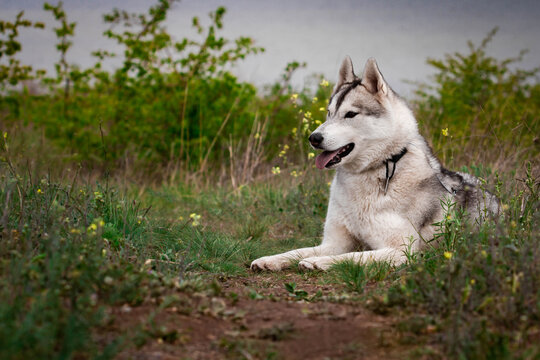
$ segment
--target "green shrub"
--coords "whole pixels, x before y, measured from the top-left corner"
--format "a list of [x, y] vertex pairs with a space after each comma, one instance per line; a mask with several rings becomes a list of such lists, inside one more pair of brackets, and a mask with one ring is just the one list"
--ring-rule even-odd
[[522, 52], [516, 57], [499, 60], [486, 54], [486, 48], [498, 29], [494, 29], [478, 46], [469, 41], [469, 53], [461, 53], [447, 54], [443, 60], [428, 59], [427, 63], [436, 69], [435, 86], [421, 85], [418, 90], [415, 104], [417, 117], [426, 131], [440, 157], [447, 163], [454, 161], [459, 165], [470, 164], [471, 158], [475, 161], [486, 164], [499, 162], [499, 166], [506, 166], [513, 168], [523, 163], [523, 159], [530, 159], [538, 154], [537, 135], [540, 131], [540, 86], [537, 80], [540, 67], [529, 71], [516, 67], [526, 52]]
[[55, 30], [60, 58], [56, 66], [56, 76], [50, 77], [43, 75], [37, 78], [50, 89], [43, 95], [12, 93], [2, 97], [1, 108], [8, 110], [4, 116], [11, 121], [21, 120], [44, 127], [46, 136], [71, 153], [73, 158], [92, 164], [117, 164], [121, 161], [137, 160], [150, 165], [185, 159], [198, 166], [211, 149], [212, 140], [217, 139], [211, 156], [221, 161], [230, 134], [240, 137], [247, 137], [255, 116], [255, 89], [252, 85], [240, 82], [226, 70], [250, 54], [264, 50], [254, 46], [251, 38], [241, 37], [231, 41], [218, 35], [223, 26], [224, 7], [210, 13], [211, 23], [205, 29], [197, 18], [193, 18], [193, 26], [202, 37], [200, 41], [184, 38], [181, 42], [174, 41], [163, 25], [172, 1], [160, 0], [156, 6], [150, 8], [147, 14], [131, 14], [117, 9], [103, 18], [112, 26], [103, 35], [116, 41], [123, 50], [123, 66], [111, 72], [103, 70], [103, 61], [118, 54], [96, 51], [97, 62], [92, 68], [82, 70], [68, 63], [68, 51], [72, 43], [76, 24], [69, 22], [61, 3], [55, 6], [45, 3], [44, 8], [52, 13], [60, 25]]

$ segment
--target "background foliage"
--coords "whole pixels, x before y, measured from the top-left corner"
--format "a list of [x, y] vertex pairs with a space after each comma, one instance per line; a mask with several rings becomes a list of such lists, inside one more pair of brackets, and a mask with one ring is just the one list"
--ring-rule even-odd
[[[45, 3], [44, 10], [50, 12], [57, 24], [53, 29], [58, 39], [56, 46], [59, 56], [54, 76], [21, 64], [15, 58], [22, 45], [17, 41], [18, 29], [24, 27], [44, 28], [44, 24], [28, 21], [21, 12], [14, 23], [3, 21], [0, 58], [3, 63], [0, 85], [3, 90], [0, 106], [5, 127], [21, 123], [39, 129], [71, 161], [83, 162], [88, 168], [99, 169], [138, 167], [147, 173], [162, 174], [164, 169], [183, 172], [204, 171], [213, 163], [230, 172], [230, 159], [249, 152], [245, 166], [250, 174], [241, 174], [242, 181], [252, 178], [259, 165], [281, 153], [282, 165], [302, 164], [308, 157], [305, 135], [324, 120], [324, 110], [331, 86], [315, 76], [315, 86], [294, 93], [289, 83], [296, 69], [305, 65], [293, 61], [285, 67], [282, 79], [265, 91], [258, 90], [252, 84], [239, 82], [229, 71], [238, 61], [265, 50], [248, 37], [229, 39], [220, 36], [226, 11], [222, 7], [211, 13], [207, 26], [196, 16], [191, 22], [200, 38], [175, 40], [163, 25], [172, 1], [161, 0], [146, 13], [132, 14], [117, 8], [102, 18], [110, 27], [102, 35], [117, 42], [118, 54], [96, 49], [92, 54], [96, 59], [95, 65], [84, 70], [69, 62], [69, 50], [75, 35], [76, 24], [69, 21], [61, 2], [56, 5]], [[447, 55], [443, 60], [429, 59], [428, 63], [437, 70], [433, 84], [420, 84], [413, 104], [424, 131], [446, 163], [459, 165], [470, 162], [470, 153], [488, 147], [493, 149], [477, 158], [480, 162], [514, 166], [522, 160], [538, 154], [540, 92], [537, 78], [539, 69], [523, 70], [517, 66], [525, 51], [513, 58], [498, 60], [486, 54], [486, 49], [496, 32], [496, 28], [477, 46], [469, 41], [469, 53]], [[113, 70], [105, 70], [104, 62], [113, 57], [122, 58], [122, 65]], [[289, 151], [287, 156], [282, 153], [285, 145]]]

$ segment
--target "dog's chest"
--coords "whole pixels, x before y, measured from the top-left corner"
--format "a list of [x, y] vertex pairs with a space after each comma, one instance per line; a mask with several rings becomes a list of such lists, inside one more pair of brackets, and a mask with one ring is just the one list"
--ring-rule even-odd
[[332, 211], [334, 211], [337, 218], [341, 220], [349, 232], [359, 239], [365, 239], [372, 238], [373, 233], [385, 228], [392, 227], [392, 216], [388, 216], [393, 212], [393, 207], [391, 199], [381, 195], [379, 179], [374, 179], [359, 179], [356, 181], [336, 181], [333, 187], [330, 199]]

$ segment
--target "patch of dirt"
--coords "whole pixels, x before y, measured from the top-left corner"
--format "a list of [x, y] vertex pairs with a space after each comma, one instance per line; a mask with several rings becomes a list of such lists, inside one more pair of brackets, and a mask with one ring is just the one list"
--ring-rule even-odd
[[[324, 298], [340, 289], [327, 285], [314, 284], [316, 279], [305, 279], [297, 274], [286, 274], [281, 278], [271, 275], [260, 275], [222, 279], [220, 295], [175, 293], [170, 295], [166, 306], [150, 302], [131, 308], [126, 306], [115, 308], [110, 313], [110, 324], [104, 329], [103, 340], [122, 334], [128, 334], [130, 341], [119, 355], [119, 359], [259, 359], [401, 359], [406, 349], [396, 341], [396, 335], [391, 318], [375, 314], [354, 302], [331, 302]], [[306, 290], [309, 296], [320, 291], [317, 299], [311, 302], [300, 300], [285, 289], [284, 282], [295, 282], [298, 289]]]

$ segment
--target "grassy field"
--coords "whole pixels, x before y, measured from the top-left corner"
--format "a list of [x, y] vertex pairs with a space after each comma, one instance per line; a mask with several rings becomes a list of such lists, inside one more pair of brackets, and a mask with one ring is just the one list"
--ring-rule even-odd
[[538, 240], [538, 185], [529, 173], [523, 180], [501, 179], [498, 188], [505, 210], [499, 219], [474, 229], [462, 222], [457, 212], [440, 225], [440, 246], [408, 260], [407, 264], [395, 269], [382, 262], [367, 266], [348, 263], [337, 264], [329, 273], [301, 273], [295, 269], [277, 274], [253, 274], [248, 269], [250, 261], [259, 256], [297, 247], [316, 244], [320, 239], [328, 195], [328, 174], [308, 169], [302, 177], [274, 175], [270, 180], [235, 189], [225, 186], [196, 189], [181, 184], [150, 187], [110, 185], [109, 181], [87, 184], [74, 172], [68, 172], [63, 179], [33, 178], [13, 168], [3, 171], [1, 197], [2, 211], [0, 339], [1, 358], [119, 358], [165, 356], [188, 358], [293, 358], [303, 356], [338, 358], [376, 357], [401, 358], [405, 353], [412, 357], [445, 358], [535, 358], [540, 354], [538, 321], [540, 316], [540, 244]]
[[540, 276], [539, 197], [540, 69], [520, 70], [519, 61], [524, 54], [501, 60], [488, 56], [485, 51], [496, 29], [477, 46], [470, 42], [468, 53], [447, 54], [443, 60], [427, 59], [438, 72], [430, 85], [420, 84], [411, 103], [424, 134], [447, 168], [473, 173], [501, 200], [503, 213], [478, 226], [470, 226], [450, 203], [446, 219], [438, 224], [437, 245], [409, 258], [405, 265], [338, 263], [327, 272], [299, 272], [296, 267], [277, 273], [251, 273], [249, 263], [258, 257], [320, 242], [333, 172], [316, 170], [306, 136], [322, 122], [332, 84], [316, 75], [313, 88], [293, 89], [289, 79], [302, 64], [293, 61], [284, 68], [283, 78], [264, 91], [239, 81], [226, 70], [240, 60], [264, 50], [247, 37], [222, 39], [224, 7], [210, 14], [210, 24], [204, 28], [196, 17], [192, 24], [202, 38], [175, 40], [162, 25], [172, 1], [161, 0], [146, 13], [133, 15], [117, 9], [103, 18], [112, 28], [103, 35], [117, 42], [125, 57], [121, 67], [107, 72], [101, 64], [113, 55], [97, 51], [95, 66], [82, 70], [65, 60], [77, 25], [69, 22], [61, 4], [43, 6], [54, 17], [59, 58], [54, 75], [17, 63], [18, 31], [24, 27], [43, 28], [44, 24], [26, 21], [22, 12], [15, 21], [0, 21], [0, 307], [0, 359], [301, 359], [404, 359], [540, 359]]

